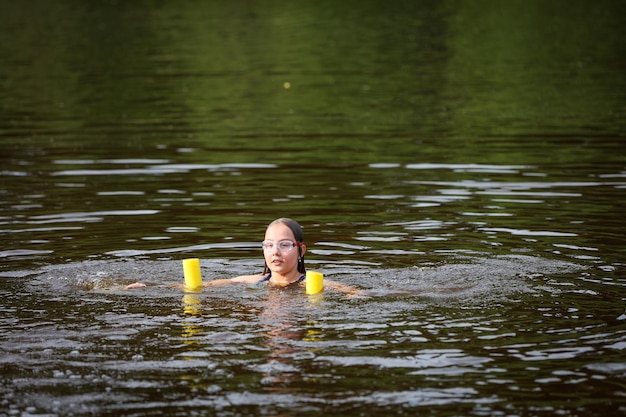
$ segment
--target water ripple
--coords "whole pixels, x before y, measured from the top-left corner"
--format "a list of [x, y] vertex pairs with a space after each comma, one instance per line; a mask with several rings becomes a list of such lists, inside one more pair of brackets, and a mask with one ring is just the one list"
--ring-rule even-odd
[[53, 172], [49, 175], [56, 176], [91, 176], [114, 175], [123, 175], [127, 176], [140, 175], [156, 175], [176, 173], [186, 173], [193, 170], [202, 170], [213, 171], [228, 170], [251, 169], [269, 169], [278, 167], [274, 164], [252, 163], [245, 164], [229, 163], [215, 165], [209, 164], [169, 164], [153, 165], [143, 168], [104, 169], [65, 170]]

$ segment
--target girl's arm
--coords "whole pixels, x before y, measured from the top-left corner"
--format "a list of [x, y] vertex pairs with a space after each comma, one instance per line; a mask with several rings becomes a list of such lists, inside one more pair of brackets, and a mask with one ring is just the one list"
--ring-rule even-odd
[[[262, 274], [257, 274], [255, 275], [248, 275], [240, 276], [228, 279], [218, 279], [210, 281], [203, 281], [203, 287], [229, 285], [239, 283], [254, 284], [263, 279], [264, 275]], [[137, 283], [130, 284], [123, 288], [127, 290], [130, 289], [142, 288], [147, 286], [146, 284], [139, 282], [135, 282]], [[165, 285], [161, 287], [176, 288], [183, 288], [185, 284], [179, 283], [175, 284]]]
[[220, 279], [209, 281], [203, 282], [203, 286], [207, 287], [210, 286], [215, 286], [230, 285], [238, 283], [254, 284], [263, 279], [264, 275], [262, 274], [256, 274], [254, 275], [245, 275], [232, 278], [228, 279]]

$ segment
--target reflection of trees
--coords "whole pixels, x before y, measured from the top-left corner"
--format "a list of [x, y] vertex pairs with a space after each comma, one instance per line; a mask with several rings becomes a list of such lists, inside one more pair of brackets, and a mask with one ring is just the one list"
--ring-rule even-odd
[[[121, 122], [122, 118], [147, 119], [149, 115], [139, 103], [147, 101], [158, 87], [152, 77], [147, 76], [151, 67], [151, 52], [158, 46], [159, 38], [150, 20], [143, 17], [145, 10], [125, 3], [113, 4], [105, 2], [46, 2], [40, 1], [35, 4], [14, 3], [0, 12], [6, 18], [12, 20], [11, 36], [0, 42], [0, 54], [12, 57], [14, 67], [6, 74], [9, 78], [5, 84], [3, 95], [12, 99], [25, 95], [32, 97], [29, 102], [31, 115], [48, 121], [47, 131], [54, 126], [57, 135], [83, 126], [106, 128], [110, 131], [114, 121]], [[11, 108], [17, 112], [26, 103], [22, 101]]]
[[[610, 1], [597, 8], [582, 3], [563, 8], [560, 3], [542, 2], [464, 2], [450, 6], [444, 2], [387, 2], [383, 1], [292, 3], [222, 2], [85, 2], [61, 1], [3, 2], [0, 6], [0, 24], [10, 36], [0, 37], [0, 53], [5, 63], [0, 89], [11, 123], [30, 123], [29, 128], [54, 133], [58, 141], [60, 132], [70, 133], [79, 128], [100, 133], [89, 141], [137, 140], [157, 131], [177, 136], [203, 131], [192, 140], [223, 149], [259, 147], [257, 138], [285, 136], [304, 145], [312, 134], [317, 142], [333, 143], [344, 138], [331, 135], [349, 134], [346, 149], [358, 147], [376, 154], [391, 141], [411, 146], [415, 133], [457, 133], [469, 140], [467, 133], [512, 133], [555, 126], [580, 127], [578, 116], [586, 115], [606, 127], [621, 106], [621, 95], [613, 93], [625, 84], [622, 33], [624, 2]], [[395, 134], [391, 140], [367, 141], [357, 134]]]
[[[439, 84], [439, 71], [430, 71], [423, 63], [440, 65], [441, 38], [442, 18], [436, 7], [400, 6], [378, 1], [350, 4], [339, 2], [306, 5], [242, 2], [160, 3], [141, 1], [125, 3], [60, 1], [0, 6], [0, 15], [11, 22], [12, 36], [0, 41], [0, 55], [15, 58], [21, 70], [11, 72], [5, 97], [19, 97], [23, 94], [38, 99], [31, 110], [59, 123], [66, 129], [86, 128], [102, 134], [90, 140], [135, 140], [150, 133], [167, 131], [178, 135], [204, 131], [205, 135], [195, 139], [222, 148], [243, 148], [258, 144], [256, 138], [287, 134], [293, 141], [307, 143], [309, 134], [315, 135], [316, 142], [344, 140], [327, 134], [389, 133], [408, 126], [415, 127], [427, 120], [424, 110], [436, 104], [436, 94], [425, 94], [415, 80], [424, 80], [428, 90]], [[285, 82], [291, 82], [290, 90], [283, 87]], [[354, 148], [352, 139], [346, 149]]]
[[[569, 4], [565, 8], [560, 2], [509, 2], [497, 5], [491, 2], [460, 2], [447, 21], [450, 31], [447, 41], [450, 52], [450, 64], [443, 68], [447, 83], [440, 93], [448, 96], [449, 123], [454, 132], [463, 136], [492, 134], [521, 135], [520, 141], [533, 140], [532, 135], [547, 137], [554, 134], [597, 133], [597, 129], [613, 131], [619, 126], [611, 126], [609, 115], [619, 106], [611, 92], [618, 85], [624, 85], [624, 72], [625, 66], [622, 30], [626, 8], [622, 1], [604, 2], [602, 7], [593, 7], [583, 2]], [[511, 155], [504, 153], [501, 157], [510, 162]], [[521, 160], [528, 155], [519, 155]]]

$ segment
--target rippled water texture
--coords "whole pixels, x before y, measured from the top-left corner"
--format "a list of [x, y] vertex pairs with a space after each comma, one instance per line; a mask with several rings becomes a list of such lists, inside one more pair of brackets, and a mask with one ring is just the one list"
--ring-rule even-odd
[[[626, 275], [624, 271], [626, 160], [623, 144], [626, 133], [626, 11], [623, 2], [394, 2], [157, 2], [140, 0], [131, 2], [0, 2], [0, 343], [0, 416], [298, 415], [571, 416], [612, 416], [626, 413]], [[169, 285], [182, 282], [182, 258], [200, 257], [204, 281], [262, 271], [260, 243], [267, 223], [280, 216], [295, 217], [304, 227], [307, 246], [306, 264], [329, 279], [361, 288], [363, 296], [353, 298], [332, 290], [310, 297], [299, 288], [279, 289], [238, 286], [190, 292]], [[123, 290], [136, 280], [149, 284], [145, 289]]]

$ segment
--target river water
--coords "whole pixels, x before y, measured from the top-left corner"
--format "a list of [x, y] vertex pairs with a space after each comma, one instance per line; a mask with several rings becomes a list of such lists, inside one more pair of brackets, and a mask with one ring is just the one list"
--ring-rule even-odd
[[[309, 416], [378, 415], [491, 416], [604, 416], [626, 414], [626, 274], [625, 270], [626, 134], [626, 8], [621, 1], [439, 2], [232, 2], [110, 1], [61, 1], [0, 4], [0, 76], [0, 416], [131, 415]], [[361, 288], [365, 296], [351, 298], [332, 290], [310, 297], [298, 289], [227, 287], [192, 293], [165, 286], [182, 282], [182, 258], [200, 257], [204, 280], [261, 272], [263, 264], [260, 244], [267, 223], [286, 215], [304, 226], [308, 268], [323, 272], [326, 278]], [[149, 284], [145, 289], [123, 290], [135, 280]]]

